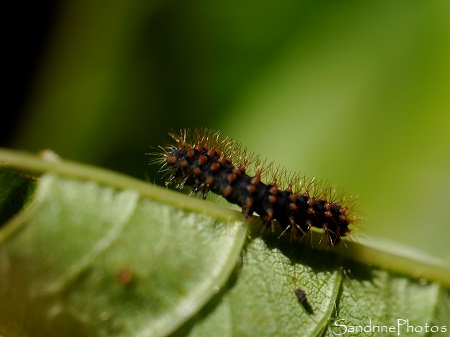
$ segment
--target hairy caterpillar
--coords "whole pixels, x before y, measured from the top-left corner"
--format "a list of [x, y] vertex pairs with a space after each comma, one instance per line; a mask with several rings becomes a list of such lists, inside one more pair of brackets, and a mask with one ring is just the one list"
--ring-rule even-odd
[[[198, 129], [196, 130], [182, 130], [178, 133], [169, 133], [175, 143], [165, 147], [160, 147], [161, 151], [155, 161], [161, 165], [163, 170], [171, 174], [165, 185], [177, 182], [176, 188], [192, 187], [192, 194], [200, 192], [205, 199], [209, 191], [224, 197], [228, 202], [239, 205], [246, 218], [257, 212], [267, 223], [277, 219], [284, 232], [291, 231], [291, 235], [305, 236], [312, 227], [323, 229], [327, 236], [329, 245], [335, 247], [350, 231], [349, 226], [357, 218], [351, 215], [355, 200], [352, 196], [348, 199], [330, 187], [323, 187], [313, 179], [308, 180], [301, 176], [276, 167], [271, 163], [267, 164], [233, 139], [221, 136], [220, 132], [208, 129]], [[269, 183], [263, 183], [263, 175], [272, 176]]]

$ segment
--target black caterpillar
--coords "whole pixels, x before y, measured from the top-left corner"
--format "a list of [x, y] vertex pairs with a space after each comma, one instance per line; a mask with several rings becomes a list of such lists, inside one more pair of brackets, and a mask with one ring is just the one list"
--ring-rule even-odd
[[[209, 191], [224, 197], [227, 201], [241, 207], [244, 215], [249, 218], [255, 212], [268, 222], [274, 220], [278, 221], [284, 232], [291, 230], [294, 237], [298, 232], [302, 237], [307, 234], [311, 227], [322, 228], [327, 235], [329, 245], [334, 246], [340, 242], [343, 237], [349, 234], [349, 225], [353, 223], [356, 217], [351, 217], [353, 202], [347, 202], [341, 194], [336, 194], [332, 188], [320, 188], [314, 179], [308, 181], [298, 175], [290, 174], [283, 169], [274, 169], [272, 164], [261, 163], [260, 158], [252, 154], [248, 154], [247, 150], [234, 140], [227, 137], [222, 137], [219, 132], [207, 129], [193, 130], [181, 130], [180, 134], [170, 133], [176, 144], [161, 148], [163, 152], [158, 154], [157, 162], [162, 165], [163, 170], [168, 171], [171, 176], [166, 182], [166, 186], [177, 180], [177, 188], [191, 186], [194, 194], [200, 192], [205, 199]], [[262, 183], [261, 178], [262, 172], [273, 169], [273, 178], [271, 183]], [[287, 183], [287, 188], [283, 190], [278, 183], [280, 174]], [[254, 173], [249, 175], [246, 168], [253, 162]]]

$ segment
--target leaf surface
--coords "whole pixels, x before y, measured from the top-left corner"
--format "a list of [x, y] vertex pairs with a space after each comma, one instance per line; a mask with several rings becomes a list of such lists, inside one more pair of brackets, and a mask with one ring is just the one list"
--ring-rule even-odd
[[[32, 202], [0, 229], [0, 335], [7, 336], [158, 336], [279, 336], [290, 335], [313, 336], [333, 336], [344, 332], [356, 335], [373, 335], [377, 330], [355, 332], [350, 329], [382, 329], [376, 326], [395, 327], [404, 335], [424, 336], [432, 327], [441, 331], [449, 326], [450, 299], [448, 287], [450, 280], [449, 267], [434, 259], [395, 245], [362, 240], [358, 243], [348, 241], [334, 248], [327, 247], [322, 233], [314, 232], [299, 244], [287, 237], [278, 238], [279, 228], [261, 233], [261, 224], [255, 220], [246, 221], [237, 213], [207, 202], [169, 191], [107, 171], [64, 161], [49, 163], [32, 156], [8, 151], [0, 151], [0, 160], [29, 171], [48, 172], [41, 176]], [[306, 292], [307, 302], [301, 303], [294, 293], [298, 288]], [[406, 331], [408, 324], [415, 327], [413, 332]], [[21, 194], [11, 194], [10, 200]]]
[[29, 208], [5, 226], [9, 232], [1, 236], [0, 255], [0, 329], [6, 336], [56, 336], [70, 332], [88, 336], [148, 336], [167, 335], [196, 313], [223, 285], [234, 268], [245, 238], [246, 228], [231, 211], [229, 218], [212, 217], [205, 212], [196, 213], [141, 197], [136, 191], [129, 189], [119, 190], [90, 181], [63, 178], [48, 173], [40, 179], [37, 195]]

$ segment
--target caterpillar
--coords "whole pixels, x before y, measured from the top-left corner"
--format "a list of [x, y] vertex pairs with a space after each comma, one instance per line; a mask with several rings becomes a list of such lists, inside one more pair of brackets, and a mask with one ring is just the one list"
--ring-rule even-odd
[[[309, 180], [296, 173], [292, 173], [283, 168], [275, 167], [273, 163], [268, 163], [249, 151], [234, 139], [222, 136], [219, 131], [208, 129], [185, 130], [168, 133], [175, 143], [164, 147], [159, 147], [155, 162], [161, 165], [161, 169], [170, 175], [165, 185], [176, 183], [176, 188], [192, 187], [191, 194], [201, 193], [205, 199], [210, 191], [225, 198], [229, 202], [240, 207], [245, 217], [250, 218], [255, 212], [267, 223], [277, 220], [284, 233], [290, 231], [293, 236], [305, 236], [312, 227], [322, 229], [326, 235], [330, 246], [334, 246], [350, 233], [349, 227], [358, 217], [352, 216], [355, 198], [350, 195], [350, 201], [331, 187], [322, 187], [314, 178]], [[272, 177], [271, 182], [263, 183], [263, 175]]]

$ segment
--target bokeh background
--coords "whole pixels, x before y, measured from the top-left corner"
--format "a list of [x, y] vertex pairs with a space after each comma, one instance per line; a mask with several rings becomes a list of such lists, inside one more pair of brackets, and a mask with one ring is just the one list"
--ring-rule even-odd
[[358, 235], [375, 235], [402, 242], [450, 262], [450, 1], [308, 1], [286, 0], [266, 3], [254, 0], [232, 1], [170, 1], [81, 0], [77, 1], [43, 1], [27, 6], [16, 4], [7, 11], [9, 30], [4, 44], [7, 55], [4, 98], [5, 105], [0, 145], [34, 152], [49, 148], [65, 158], [98, 165], [162, 184], [156, 168], [148, 165], [150, 147], [168, 143], [167, 131], [201, 126], [213, 128], [240, 141], [259, 154], [287, 167], [330, 182], [359, 195], [365, 218]]

